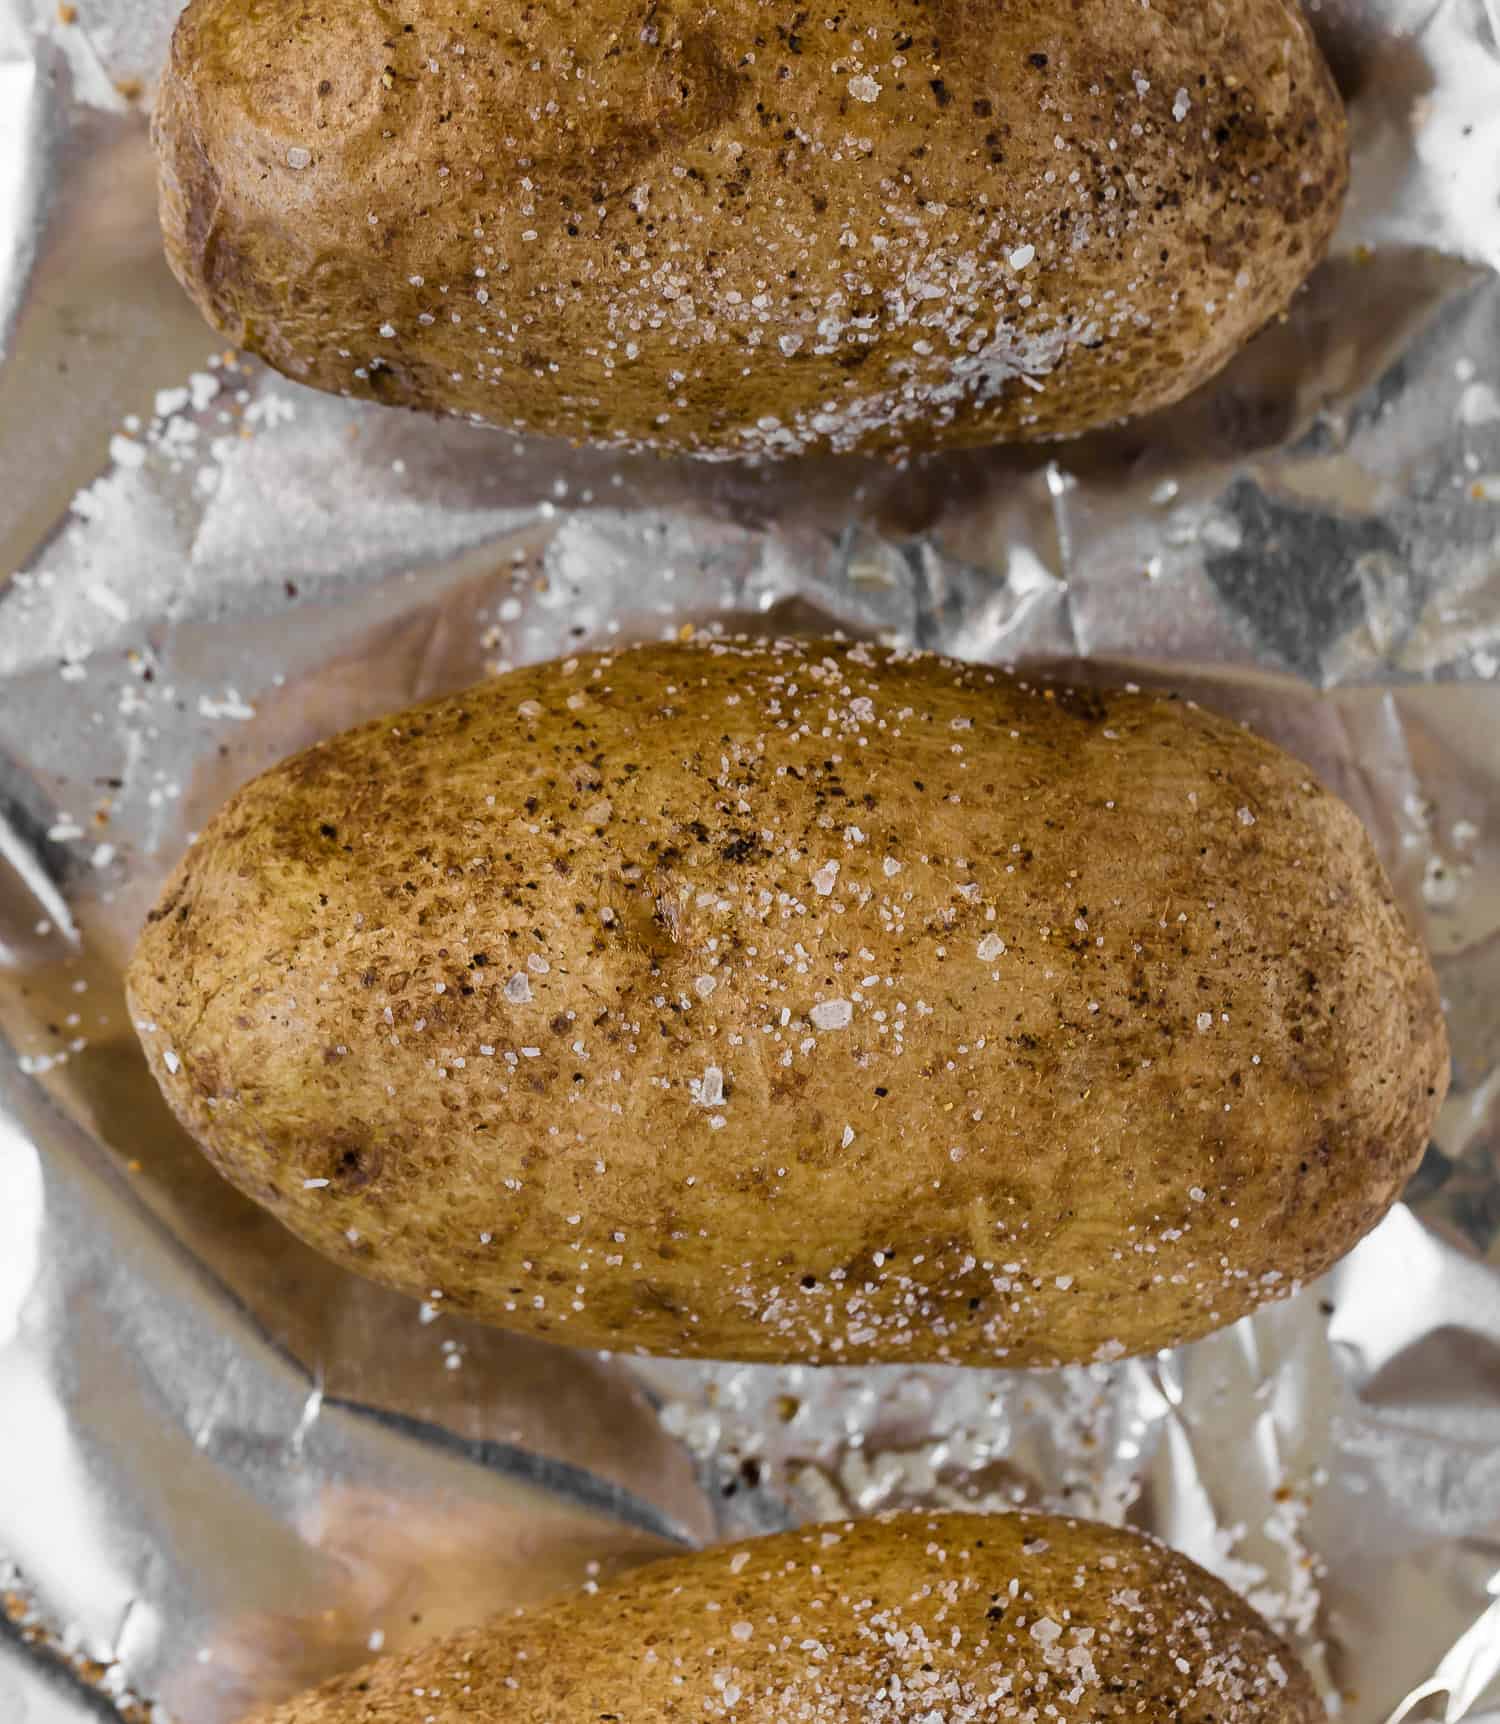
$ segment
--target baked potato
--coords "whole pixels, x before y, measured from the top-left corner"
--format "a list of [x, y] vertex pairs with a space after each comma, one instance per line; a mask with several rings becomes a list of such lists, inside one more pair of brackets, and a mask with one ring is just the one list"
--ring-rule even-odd
[[1143, 1352], [1201, 1336], [1324, 1271], [1384, 1215], [1423, 1152], [1448, 1071], [1437, 986], [1357, 819], [1287, 755], [1220, 717], [1168, 697], [1033, 685], [990, 669], [873, 647], [714, 641], [628, 650], [538, 666], [338, 736], [287, 761], [241, 790], [192, 845], [147, 924], [127, 975], [133, 1017], [169, 1103], [226, 1177], [335, 1260], [438, 1306], [572, 1344], [760, 1360], [1053, 1364]]
[[1320, 1724], [1325, 1715], [1310, 1681], [1291, 1652], [1236, 1594], [1179, 1554], [1140, 1535], [1055, 1516], [915, 1515], [813, 1528], [655, 1563], [599, 1589], [368, 1666], [261, 1716], [263, 1724], [560, 1724], [732, 1717], [754, 1724], [807, 1720], [947, 1721], [1068, 1716], [1093, 1719], [1172, 1718], [1182, 1724]]
[[1213, 374], [1289, 300], [1329, 243], [1347, 182], [1345, 119], [1329, 73], [1294, 0], [1010, 0], [1003, 6], [870, 0], [855, 15], [736, 0], [706, 9], [672, 0], [504, 0], [327, 0], [315, 7], [193, 0], [179, 23], [156, 113], [164, 229], [172, 267], [217, 330], [302, 383], [341, 393], [601, 444], [721, 456], [883, 452], [1069, 436], [1174, 402]]

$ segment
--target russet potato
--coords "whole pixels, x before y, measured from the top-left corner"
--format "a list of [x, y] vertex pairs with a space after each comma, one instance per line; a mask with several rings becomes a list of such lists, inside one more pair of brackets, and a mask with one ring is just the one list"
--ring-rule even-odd
[[1172, 403], [1216, 372], [1293, 294], [1328, 246], [1348, 176], [1344, 114], [1327, 69], [1294, 0], [935, 0], [871, 0], [854, 11], [732, 0], [707, 8], [674, 0], [323, 0], [317, 7], [192, 0], [179, 24], [157, 110], [164, 229], [171, 265], [215, 328], [294, 378], [321, 389], [605, 444], [723, 456], [918, 449], [1064, 437]]
[[1035, 686], [984, 668], [870, 647], [722, 642], [638, 648], [526, 669], [314, 746], [243, 788], [197, 839], [152, 915], [128, 973], [133, 1016], [171, 1106], [223, 1173], [300, 1236], [353, 1269], [451, 1310], [573, 1344], [745, 1359], [1050, 1364], [1142, 1352], [1203, 1335], [1324, 1271], [1382, 1217], [1422, 1154], [1448, 1072], [1436, 983], [1355, 816], [1287, 755], [1224, 719], [1168, 697]]
[[370, 1665], [263, 1715], [257, 1724], [585, 1724], [733, 1718], [748, 1724], [847, 1724], [976, 1724], [980, 1721], [1175, 1719], [1182, 1724], [1322, 1724], [1324, 1708], [1294, 1655], [1237, 1595], [1186, 1558], [1137, 1534], [1049, 1515], [909, 1515], [812, 1529], [654, 1563], [604, 1587]]

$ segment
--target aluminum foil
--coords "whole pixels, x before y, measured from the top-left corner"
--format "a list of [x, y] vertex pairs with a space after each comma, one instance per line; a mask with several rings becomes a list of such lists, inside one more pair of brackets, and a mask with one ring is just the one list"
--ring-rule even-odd
[[[0, 0], [0, 1600], [0, 1721], [66, 1724], [107, 1713], [214, 1724], [368, 1655], [678, 1546], [809, 1518], [915, 1503], [1052, 1504], [1154, 1529], [1233, 1581], [1298, 1642], [1334, 1708], [1355, 1720], [1500, 1720], [1500, 8], [1491, 0], [1324, 0], [1312, 9], [1353, 112], [1355, 192], [1334, 254], [1292, 311], [1208, 391], [1157, 420], [1051, 452], [737, 470], [603, 457], [313, 396], [216, 347], [161, 262], [144, 106], [176, 13], [175, 0]], [[1114, 1367], [1022, 1376], [952, 1369], [790, 1370], [599, 1358], [481, 1330], [327, 1268], [215, 1178], [175, 1127], [148, 1078], [124, 1013], [120, 971], [139, 920], [189, 835], [239, 781], [294, 747], [399, 703], [571, 648], [686, 629], [845, 630], [983, 659], [1175, 685], [1242, 716], [1304, 757], [1362, 812], [1439, 964], [1457, 1071], [1436, 1142], [1401, 1208], [1324, 1284], [1192, 1349]]]

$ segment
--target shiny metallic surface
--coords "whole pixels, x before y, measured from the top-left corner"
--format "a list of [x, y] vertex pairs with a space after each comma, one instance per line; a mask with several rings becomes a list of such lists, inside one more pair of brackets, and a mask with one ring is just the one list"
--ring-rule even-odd
[[[1230, 1578], [1298, 1642], [1334, 1707], [1350, 1719], [1500, 1720], [1500, 278], [1500, 15], [1483, 0], [1326, 0], [1313, 11], [1353, 110], [1355, 193], [1335, 252], [1293, 310], [1208, 391], [1155, 421], [1047, 452], [747, 469], [612, 459], [315, 397], [216, 347], [160, 259], [144, 104], [176, 12], [171, 0], [0, 3], [0, 1564], [0, 1719], [53, 1724], [112, 1714], [217, 1724], [369, 1654], [580, 1582], [678, 1543], [901, 1504], [1045, 1502], [1152, 1528]], [[294, 747], [384, 709], [542, 656], [691, 626], [882, 635], [981, 659], [1168, 684], [1232, 711], [1303, 755], [1362, 813], [1438, 963], [1453, 1038], [1456, 1081], [1434, 1145], [1402, 1208], [1321, 1286], [1197, 1347], [1148, 1361], [1036, 1376], [933, 1368], [819, 1372], [596, 1358], [479, 1329], [350, 1279], [317, 1260], [219, 1181], [172, 1123], [139, 1058], [119, 982], [135, 927], [188, 837], [238, 782]]]

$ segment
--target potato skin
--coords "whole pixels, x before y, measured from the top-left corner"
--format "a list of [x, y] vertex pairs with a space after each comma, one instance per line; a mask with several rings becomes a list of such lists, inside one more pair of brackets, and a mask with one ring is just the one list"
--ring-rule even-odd
[[702, 8], [682, 0], [322, 0], [318, 6], [192, 0], [179, 24], [157, 112], [163, 222], [171, 265], [215, 328], [295, 379], [322, 389], [598, 443], [723, 456], [896, 451], [1065, 437], [1174, 402], [1209, 377], [1287, 303], [1328, 245], [1347, 183], [1346, 121], [1330, 75], [1293, 0], [1005, 0], [866, 0], [857, 19], [748, 0]]
[[500, 1724], [579, 1724], [732, 1716], [752, 1724], [817, 1721], [1037, 1719], [1072, 1693], [1079, 1718], [1174, 1718], [1182, 1724], [1320, 1724], [1325, 1715], [1310, 1680], [1291, 1652], [1237, 1595], [1184, 1557], [1138, 1534], [1054, 1516], [910, 1515], [793, 1532], [651, 1564], [609, 1585], [364, 1668], [265, 1714], [258, 1724]]
[[207, 826], [154, 910], [128, 974], [133, 1015], [169, 1101], [223, 1173], [311, 1244], [372, 1277], [461, 1312], [573, 1344], [741, 1359], [1049, 1364], [1148, 1351], [1206, 1333], [1327, 1268], [1383, 1216], [1422, 1154], [1448, 1073], [1436, 985], [1357, 819], [1291, 758], [1221, 718], [1165, 697], [1035, 687], [984, 668], [868, 647], [716, 642], [644, 648], [531, 668], [314, 746], [249, 785]]

